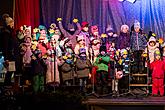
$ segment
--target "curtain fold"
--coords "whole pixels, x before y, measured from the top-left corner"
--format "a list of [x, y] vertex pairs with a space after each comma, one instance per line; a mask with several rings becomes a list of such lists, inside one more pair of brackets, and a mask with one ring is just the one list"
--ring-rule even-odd
[[150, 30], [154, 32], [159, 36], [157, 37], [161, 37], [165, 36], [165, 0], [138, 0], [133, 4], [127, 1], [123, 2], [119, 2], [118, 0], [15, 0], [16, 4], [15, 11], [15, 20], [16, 24], [15, 24], [17, 28], [23, 24], [32, 25], [32, 27], [38, 26], [40, 24], [38, 23], [45, 25], [47, 28], [52, 22], [57, 23], [56, 19], [60, 16], [63, 20], [63, 23], [64, 27], [67, 27], [67, 24], [72, 21], [73, 18], [78, 18], [80, 22], [84, 21], [88, 21], [90, 25], [95, 25], [96, 23], [99, 27], [101, 33], [105, 32], [107, 25], [111, 25], [114, 29], [116, 32], [120, 32], [120, 28], [122, 24], [126, 24], [130, 27], [132, 26], [135, 20], [136, 20], [140, 21], [142, 29], [143, 29], [146, 34]]
[[29, 25], [33, 27], [38, 26], [40, 22], [40, 4], [39, 0], [15, 0], [15, 17], [14, 15], [15, 21], [15, 27], [17, 30], [20, 26], [25, 25]]

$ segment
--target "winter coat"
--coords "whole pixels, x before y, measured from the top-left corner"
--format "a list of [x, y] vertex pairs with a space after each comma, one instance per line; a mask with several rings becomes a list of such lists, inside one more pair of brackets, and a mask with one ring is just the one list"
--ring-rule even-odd
[[152, 78], [164, 78], [165, 70], [165, 63], [161, 60], [157, 60], [153, 61], [150, 65], [150, 69], [152, 70]]
[[2, 46], [1, 49], [2, 53], [4, 57], [4, 60], [13, 60], [14, 55], [13, 57], [14, 43], [14, 39], [13, 32], [14, 30], [9, 27], [4, 27], [2, 30], [1, 37], [0, 35], [1, 39], [0, 38], [1, 41], [0, 42]]
[[129, 74], [130, 72], [130, 61], [128, 57], [124, 59], [123, 57], [122, 62], [122, 69], [124, 74]]
[[76, 73], [78, 78], [87, 77], [88, 77], [89, 74], [92, 66], [90, 60], [86, 59], [87, 60], [81, 60], [79, 57], [76, 61], [75, 65], [76, 67]]
[[43, 59], [38, 58], [34, 60], [34, 59], [31, 60], [32, 72], [34, 76], [37, 75], [44, 75], [46, 72], [47, 68], [46, 64], [43, 60]]
[[130, 35], [127, 33], [120, 32], [120, 34], [117, 41], [117, 49], [127, 49], [125, 48], [130, 47]]
[[[130, 46], [132, 50], [133, 51], [140, 50], [144, 50], [147, 44], [146, 38], [142, 35], [142, 34], [133, 32], [131, 36], [130, 45]], [[138, 34], [138, 38], [137, 39], [137, 34]]]
[[48, 49], [46, 44], [42, 42], [40, 42], [40, 44], [39, 42], [37, 46], [40, 51], [41, 49], [42, 55], [45, 55], [47, 53], [47, 49]]
[[60, 31], [61, 31], [64, 36], [65, 37], [69, 38], [71, 40], [73, 48], [76, 44], [76, 35], [78, 35], [80, 33], [81, 29], [81, 27], [79, 23], [76, 23], [77, 27], [77, 30], [72, 34], [74, 35], [72, 35], [64, 29], [63, 24], [62, 26], [62, 22], [57, 23], [59, 24]]
[[65, 62], [60, 66], [60, 67], [62, 79], [62, 81], [70, 80], [74, 78], [73, 77], [75, 73], [74, 73], [72, 65]]
[[155, 51], [158, 51], [160, 49], [156, 46], [154, 46], [152, 47], [148, 45], [149, 46], [145, 48], [144, 53], [148, 53], [149, 57], [149, 60], [151, 64], [154, 60], [154, 55]]
[[106, 55], [104, 56], [99, 55], [96, 59], [95, 63], [93, 63], [95, 64], [93, 65], [98, 67], [97, 71], [104, 71], [108, 72], [108, 64], [110, 61], [110, 57]]
[[117, 44], [118, 36], [116, 35], [111, 35], [113, 36], [108, 36], [107, 39], [107, 41], [112, 43], [112, 42], [116, 44]]

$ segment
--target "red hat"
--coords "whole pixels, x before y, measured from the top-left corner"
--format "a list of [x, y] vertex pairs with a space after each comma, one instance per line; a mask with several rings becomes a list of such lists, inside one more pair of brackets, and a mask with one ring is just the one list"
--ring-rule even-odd
[[94, 25], [95, 26], [91, 26], [91, 33], [98, 32], [98, 26]]
[[88, 27], [89, 23], [85, 21], [84, 20], [81, 24], [82, 28], [87, 27]]

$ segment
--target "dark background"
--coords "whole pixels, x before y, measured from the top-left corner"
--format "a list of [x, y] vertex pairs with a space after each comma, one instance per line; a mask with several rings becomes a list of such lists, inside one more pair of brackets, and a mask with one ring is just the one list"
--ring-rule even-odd
[[4, 13], [8, 13], [12, 18], [13, 16], [13, 0], [0, 0], [0, 25], [2, 25], [1, 19], [2, 21], [2, 16]]

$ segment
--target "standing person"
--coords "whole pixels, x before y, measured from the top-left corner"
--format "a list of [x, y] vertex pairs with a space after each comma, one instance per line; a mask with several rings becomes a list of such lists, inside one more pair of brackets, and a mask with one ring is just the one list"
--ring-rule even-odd
[[86, 53], [86, 49], [84, 48], [80, 48], [79, 50], [79, 54], [77, 58], [76, 57], [75, 67], [75, 71], [78, 79], [78, 83], [80, 86], [82, 90], [84, 90], [88, 83], [89, 75], [91, 72], [92, 65], [89, 59], [87, 58]]
[[94, 66], [97, 66], [98, 68], [96, 72], [96, 76], [97, 92], [100, 94], [104, 94], [108, 93], [108, 87], [107, 89], [109, 76], [108, 72], [109, 68], [108, 70], [108, 66], [110, 59], [111, 58], [107, 55], [106, 54], [106, 46], [101, 46], [100, 49], [100, 53], [96, 59], [95, 64], [94, 62]]
[[[5, 76], [4, 84], [8, 86], [9, 85], [11, 85], [11, 79], [13, 71], [14, 70], [10, 70], [9, 67], [10, 66], [9, 63], [10, 62], [15, 60], [15, 55], [14, 57], [15, 52], [15, 48], [16, 46], [14, 45], [16, 40], [15, 41], [16, 36], [15, 38], [14, 24], [14, 20], [7, 14], [5, 14], [3, 15], [4, 21], [4, 26], [2, 30], [1, 36], [1, 40], [2, 50], [1, 50], [4, 57], [5, 63], [5, 67], [7, 68], [7, 72]], [[15, 68], [15, 65], [12, 67]]]
[[90, 30], [91, 28], [91, 37], [93, 37], [95, 39], [100, 39], [101, 38], [99, 34], [99, 29], [97, 25], [92, 25], [94, 26], [91, 26]]
[[89, 36], [90, 38], [89, 31], [89, 23], [85, 21], [84, 20], [81, 24], [81, 30], [80, 35], [83, 35], [85, 39], [85, 43], [88, 48], [90, 43], [90, 42], [89, 38], [90, 40]]
[[[61, 32], [64, 36], [65, 37], [70, 39], [74, 48], [75, 44], [76, 46], [76, 35], [78, 35], [79, 34], [81, 30], [81, 26], [78, 21], [78, 19], [73, 19], [73, 23], [69, 23], [68, 24], [68, 29], [67, 30], [65, 29], [64, 28], [62, 24], [62, 18], [57, 18], [58, 23], [59, 27], [59, 28]], [[77, 28], [78, 29], [75, 29], [73, 24], [74, 22], [76, 24]]]
[[86, 44], [85, 39], [83, 35], [77, 35], [77, 38], [76, 36], [77, 43], [74, 49], [75, 54], [78, 55], [79, 55], [79, 52], [80, 48], [85, 48], [86, 50], [86, 54], [88, 59], [89, 58], [89, 54], [87, 45]]
[[[154, 60], [154, 54], [156, 50], [159, 50], [159, 44], [157, 42], [155, 37], [151, 36], [149, 39], [149, 41], [147, 43], [147, 47], [146, 47], [144, 52], [143, 55], [147, 54], [148, 54], [149, 60], [151, 64]], [[146, 56], [147, 56], [148, 55], [146, 55]]]
[[44, 77], [46, 73], [47, 67], [45, 62], [42, 58], [42, 52], [38, 50], [35, 50], [34, 55], [32, 55], [32, 59], [31, 63], [32, 67], [33, 80], [32, 83], [34, 95], [35, 94], [44, 92], [45, 77]]
[[[161, 96], [164, 96], [164, 76], [165, 68], [165, 64], [161, 59], [161, 55], [159, 50], [156, 50], [154, 54], [155, 56], [155, 60], [150, 64], [150, 68], [152, 71], [152, 95], [155, 96], [159, 96], [157, 95]], [[159, 92], [160, 94], [157, 93]]]
[[101, 45], [101, 41], [98, 39], [92, 37], [90, 40], [91, 44], [89, 45], [91, 45], [89, 50], [90, 54], [90, 57], [89, 57], [92, 64], [96, 61], [96, 59], [100, 52], [99, 51]]
[[118, 38], [117, 44], [117, 48], [120, 49], [124, 49], [128, 48], [129, 50], [130, 46], [130, 38], [129, 29], [128, 25], [122, 25], [121, 28], [120, 34]]
[[121, 67], [121, 69], [123, 72], [123, 76], [119, 81], [119, 91], [122, 93], [130, 92], [128, 91], [129, 81], [130, 67], [130, 61], [129, 57], [128, 52], [126, 49], [122, 49], [121, 52], [121, 58], [122, 56], [121, 60], [121, 64], [118, 65], [120, 65], [119, 68]]
[[144, 36], [140, 31], [140, 23], [137, 21], [135, 21], [134, 26], [134, 30], [131, 35], [130, 45], [131, 49], [132, 53], [133, 51], [134, 63], [135, 61], [134, 67], [134, 71], [132, 72], [137, 73], [141, 73], [143, 72], [144, 64], [143, 66], [143, 61], [141, 56], [147, 44], [146, 38]]
[[117, 47], [118, 35], [115, 33], [113, 28], [109, 25], [108, 26], [106, 29], [106, 33], [108, 37], [107, 36], [106, 43], [107, 41], [106, 46], [112, 45], [110, 44], [114, 44], [116, 49], [117, 49]]

